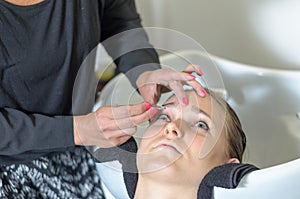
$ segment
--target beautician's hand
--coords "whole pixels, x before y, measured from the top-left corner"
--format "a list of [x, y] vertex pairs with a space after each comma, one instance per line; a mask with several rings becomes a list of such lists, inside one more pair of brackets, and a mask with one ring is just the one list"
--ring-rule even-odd
[[75, 145], [83, 145], [88, 146], [95, 145], [99, 147], [108, 147], [117, 146], [125, 142], [136, 132], [137, 126], [141, 123], [148, 121], [156, 112], [155, 110], [148, 111], [152, 106], [148, 103], [143, 102], [139, 104], [126, 106], [105, 107], [101, 107], [95, 112], [86, 115], [80, 116], [74, 116], [74, 137]]
[[136, 82], [140, 93], [146, 101], [152, 104], [156, 104], [159, 99], [161, 93], [166, 92], [172, 90], [177, 97], [183, 105], [187, 105], [188, 101], [185, 93], [183, 89], [183, 85], [188, 85], [192, 87], [196, 91], [199, 96], [204, 97], [206, 96], [206, 92], [200, 84], [195, 80], [195, 76], [190, 73], [195, 72], [202, 76], [202, 72], [199, 66], [190, 64], [182, 72], [178, 72], [170, 68], [164, 68], [152, 71], [147, 71], [141, 74], [138, 78]]

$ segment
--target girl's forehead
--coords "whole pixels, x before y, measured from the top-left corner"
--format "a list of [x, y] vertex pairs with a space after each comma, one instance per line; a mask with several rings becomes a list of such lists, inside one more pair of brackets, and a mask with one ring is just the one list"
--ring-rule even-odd
[[188, 106], [182, 106], [179, 102], [180, 99], [179, 99], [174, 95], [169, 98], [164, 104], [164, 105], [168, 105], [179, 106], [182, 108], [189, 108], [193, 107], [193, 108], [197, 107], [203, 109], [205, 109], [208, 114], [212, 113], [211, 112], [212, 100], [213, 98], [209, 95], [208, 95], [205, 97], [201, 97], [194, 91], [185, 91], [189, 102]]

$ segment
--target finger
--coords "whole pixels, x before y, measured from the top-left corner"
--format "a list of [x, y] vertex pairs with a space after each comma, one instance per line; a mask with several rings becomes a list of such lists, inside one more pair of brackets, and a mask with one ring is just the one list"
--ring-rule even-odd
[[120, 129], [124, 129], [133, 128], [141, 124], [150, 120], [151, 116], [151, 111], [147, 111], [139, 115], [132, 116], [128, 118], [122, 118], [115, 121], [118, 128]]
[[193, 81], [189, 81], [185, 82], [188, 83], [186, 84], [192, 87], [200, 97], [205, 97], [207, 95], [206, 91], [202, 85], [198, 82], [195, 80], [191, 80]]
[[186, 72], [178, 72], [174, 70], [170, 70], [172, 71], [165, 71], [165, 73], [161, 75], [163, 75], [163, 78], [162, 76], [161, 81], [159, 83], [164, 86], [169, 87], [170, 82], [173, 81], [187, 81], [195, 79], [195, 76]]
[[96, 143], [94, 145], [105, 147], [109, 147], [119, 145], [125, 142], [126, 141], [136, 133], [137, 128], [135, 126], [134, 128], [122, 129], [117, 130], [107, 131], [104, 133], [103, 134], [103, 138], [94, 139]]
[[188, 101], [187, 96], [183, 88], [183, 84], [182, 86], [181, 82], [177, 81], [172, 81], [174, 82], [170, 82], [170, 87], [173, 91], [175, 95], [181, 103], [181, 104], [186, 105], [188, 105]]
[[139, 115], [145, 112], [151, 108], [151, 104], [147, 102], [144, 101], [144, 102], [137, 104], [133, 105], [123, 106], [112, 107], [112, 117], [113, 119], [117, 119], [128, 118], [137, 115]]
[[169, 82], [177, 80], [178, 81], [186, 81], [191, 80], [195, 78], [194, 76], [186, 72], [179, 72], [171, 68], [165, 68], [163, 69], [157, 70], [151, 73], [151, 78], [149, 79], [153, 80], [150, 82], [153, 84], [169, 87]]
[[193, 64], [189, 64], [183, 71], [183, 72], [190, 73], [195, 72], [199, 75], [201, 75], [199, 76], [203, 75], [203, 71], [202, 71], [200, 66]]
[[131, 128], [123, 129], [113, 130], [106, 133], [104, 133], [104, 137], [108, 140], [111, 140], [118, 139], [124, 136], [131, 136], [135, 134], [137, 130], [136, 126]]
[[157, 84], [151, 84], [140, 88], [139, 91], [142, 97], [143, 97], [145, 101], [150, 103], [151, 104], [156, 104], [160, 96], [160, 94], [161, 86]]
[[123, 136], [116, 140], [111, 143], [115, 146], [119, 146], [129, 140], [132, 136], [128, 136], [130, 135], [126, 136], [128, 135], [124, 136]]

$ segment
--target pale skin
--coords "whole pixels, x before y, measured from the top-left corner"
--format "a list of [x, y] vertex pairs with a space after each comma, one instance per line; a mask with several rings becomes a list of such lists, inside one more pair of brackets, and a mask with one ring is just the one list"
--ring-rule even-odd
[[[75, 145], [96, 145], [100, 147], [106, 147], [120, 145], [129, 139], [136, 131], [136, 126], [149, 120], [158, 110], [149, 110], [149, 105], [156, 104], [159, 98], [161, 93], [170, 90], [174, 91], [175, 95], [180, 99], [181, 104], [186, 105], [189, 103], [186, 95], [182, 87], [184, 84], [191, 85], [199, 95], [203, 97], [206, 95], [205, 91], [201, 85], [196, 81], [194, 76], [189, 73], [195, 72], [202, 76], [202, 72], [199, 66], [193, 65], [191, 64], [186, 67], [184, 71], [179, 72], [166, 68], [142, 73], [136, 81], [140, 93], [145, 100], [145, 102], [136, 105], [112, 107], [100, 107], [96, 112], [85, 115], [73, 117], [74, 141]], [[37, 4], [44, 0], [5, 0], [8, 2], [20, 6], [27, 6]], [[86, 133], [88, 131], [91, 133]]]
[[[155, 119], [145, 133], [139, 147], [137, 158], [137, 162], [139, 174], [138, 182], [135, 197], [137, 199], [147, 199], [153, 198], [162, 199], [167, 198], [177, 199], [187, 198], [185, 199], [197, 198], [197, 191], [201, 181], [207, 172], [216, 166], [228, 163], [239, 163], [239, 160], [227, 156], [226, 149], [226, 138], [223, 130], [219, 136], [213, 136], [214, 123], [211, 119], [211, 97], [203, 98], [196, 96], [194, 92], [188, 92], [188, 97], [190, 102], [188, 106], [181, 106], [176, 97], [170, 98], [166, 103], [166, 109], [162, 112], [157, 114], [157, 119]], [[209, 144], [212, 139], [216, 139], [212, 148], [206, 156], [201, 159], [200, 156], [205, 144]]]
[[100, 107], [96, 112], [81, 116], [74, 116], [74, 140], [76, 145], [86, 145], [84, 146], [95, 145], [101, 147], [106, 147], [117, 146], [127, 141], [136, 131], [137, 126], [142, 123], [149, 121], [157, 112], [157, 108], [153, 108], [149, 109], [151, 105], [156, 103], [163, 88], [166, 90], [173, 90], [182, 105], [187, 106], [189, 102], [186, 94], [183, 89], [183, 84], [191, 85], [200, 97], [205, 97], [206, 94], [201, 86], [190, 73], [194, 71], [202, 74], [199, 66], [189, 64], [183, 72], [179, 72], [166, 68], [142, 73], [137, 80], [137, 85], [141, 94], [145, 101], [139, 104], [127, 106], [107, 107]]

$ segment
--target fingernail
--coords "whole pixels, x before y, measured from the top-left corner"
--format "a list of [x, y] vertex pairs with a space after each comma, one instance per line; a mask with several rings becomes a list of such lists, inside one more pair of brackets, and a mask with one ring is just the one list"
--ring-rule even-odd
[[192, 74], [187, 74], [194, 79], [196, 78], [196, 76]]
[[188, 101], [187, 98], [183, 97], [185, 98], [182, 98], [182, 101], [184, 105], [188, 105]]
[[152, 116], [153, 116], [158, 112], [158, 108], [153, 108], [151, 111]]
[[203, 75], [203, 71], [199, 69], [198, 72], [197, 70], [198, 75], [202, 76]]
[[200, 95], [201, 97], [205, 97], [207, 94], [206, 90], [204, 89], [202, 89]]
[[151, 107], [152, 105], [151, 104], [146, 102], [145, 107], [146, 111], [148, 111]]

